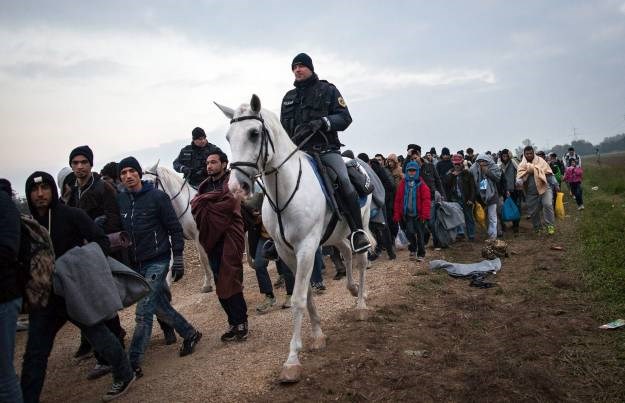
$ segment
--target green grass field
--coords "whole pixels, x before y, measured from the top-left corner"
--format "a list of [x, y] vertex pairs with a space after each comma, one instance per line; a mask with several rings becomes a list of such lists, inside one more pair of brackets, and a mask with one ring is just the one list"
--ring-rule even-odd
[[[583, 185], [585, 209], [578, 224], [579, 238], [581, 245], [578, 261], [581, 265], [583, 277], [596, 298], [595, 312], [599, 319], [607, 321], [625, 316], [625, 152], [603, 156], [600, 165], [590, 157], [584, 161], [584, 176]], [[569, 206], [576, 206], [571, 199]], [[596, 185], [598, 190], [592, 190]]]

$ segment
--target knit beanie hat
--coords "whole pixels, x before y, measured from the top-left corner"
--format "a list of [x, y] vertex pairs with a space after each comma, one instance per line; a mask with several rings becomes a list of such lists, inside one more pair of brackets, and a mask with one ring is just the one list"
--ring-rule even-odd
[[206, 135], [203, 129], [199, 127], [197, 127], [192, 130], [192, 139], [195, 140], [199, 139], [200, 138], [206, 138]]
[[369, 163], [369, 159], [370, 160], [367, 154], [365, 153], [360, 153], [359, 155], [358, 153], [358, 158], [363, 161], [367, 163]]
[[69, 158], [69, 163], [71, 167], [71, 161], [72, 161], [74, 157], [81, 155], [85, 157], [89, 162], [92, 167], [93, 165], [93, 153], [89, 146], [85, 145], [77, 147], [71, 151]]
[[450, 152], [449, 148], [445, 147], [443, 147], [441, 152], [441, 156], [445, 156], [445, 155], [449, 156], [451, 155]]
[[305, 53], [300, 53], [293, 59], [291, 67], [293, 71], [295, 65], [300, 64], [301, 64], [307, 67], [313, 72], [314, 72], [314, 68], [312, 60], [310, 56]]
[[142, 177], [142, 171], [141, 167], [139, 163], [134, 157], [130, 156], [121, 160], [118, 165], [118, 171], [120, 174], [122, 170], [129, 167], [134, 169], [139, 173], [139, 177]]
[[52, 201], [50, 207], [54, 207], [58, 202], [59, 197], [57, 189], [56, 184], [53, 177], [49, 174], [45, 172], [40, 171], [36, 171], [29, 176], [26, 181], [25, 188], [25, 192], [28, 204], [30, 210], [33, 215], [36, 213], [36, 210], [32, 204], [30, 194], [34, 187], [39, 184], [43, 183], [47, 183], [51, 187], [52, 193]]
[[13, 197], [13, 193], [12, 186], [10, 181], [4, 178], [1, 178], [0, 181], [0, 191], [4, 191], [5, 192], [11, 197]]
[[462, 164], [464, 160], [462, 156], [459, 154], [454, 154], [451, 158], [451, 162], [454, 164]]
[[419, 177], [420, 173], [420, 166], [415, 161], [411, 161], [406, 164], [406, 172], [412, 169], [415, 169], [416, 171], [416, 177]]

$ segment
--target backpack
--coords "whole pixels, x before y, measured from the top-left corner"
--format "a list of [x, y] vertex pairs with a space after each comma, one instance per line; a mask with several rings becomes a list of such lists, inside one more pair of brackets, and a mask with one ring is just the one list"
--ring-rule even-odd
[[53, 244], [47, 229], [40, 225], [36, 220], [29, 216], [21, 214], [21, 242], [19, 259], [22, 271], [25, 287], [24, 309], [28, 312], [34, 309], [46, 307], [52, 290], [52, 277], [54, 269], [55, 259]]
[[374, 189], [373, 185], [369, 176], [365, 173], [364, 168], [362, 168], [357, 160], [353, 159], [346, 163], [347, 171], [351, 182], [358, 193], [360, 197], [364, 197], [372, 193]]

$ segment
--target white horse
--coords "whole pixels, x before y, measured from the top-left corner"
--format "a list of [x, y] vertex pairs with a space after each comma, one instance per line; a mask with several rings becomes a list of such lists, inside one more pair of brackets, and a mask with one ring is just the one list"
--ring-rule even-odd
[[204, 272], [204, 282], [201, 291], [207, 293], [213, 291], [213, 275], [209, 265], [209, 261], [206, 253], [199, 241], [199, 232], [191, 212], [190, 202], [197, 193], [192, 187], [175, 172], [165, 167], [160, 167], [158, 161], [154, 166], [148, 169], [144, 173], [144, 177], [148, 180], [153, 181], [156, 187], [166, 193], [170, 198], [176, 214], [182, 226], [185, 239], [194, 240], [199, 256], [201, 265]]
[[[269, 111], [261, 108], [260, 99], [253, 94], [250, 105], [243, 104], [236, 110], [216, 104], [231, 121], [227, 139], [231, 146], [233, 163], [229, 183], [230, 191], [247, 194], [254, 188], [253, 179], [260, 176], [264, 184], [266, 196], [262, 208], [263, 223], [274, 241], [279, 255], [295, 274], [295, 283], [292, 299], [294, 325], [289, 354], [280, 374], [280, 382], [298, 382], [303, 369], [297, 356], [302, 347], [301, 331], [304, 309], [308, 309], [312, 330], [312, 350], [320, 350], [326, 347], [326, 338], [320, 327], [320, 319], [313, 300], [310, 283], [315, 253], [332, 218], [332, 212], [326, 201], [323, 191], [306, 154], [298, 150], [285, 131], [276, 115]], [[336, 246], [345, 258], [348, 290], [357, 298], [356, 306], [357, 318], [362, 321], [368, 316], [365, 300], [365, 284], [366, 254], [352, 254], [349, 242], [350, 229], [344, 220], [340, 220], [325, 244]], [[362, 211], [364, 228], [368, 228], [371, 199], [370, 195]], [[352, 275], [352, 261], [360, 271], [359, 284], [355, 284]]]

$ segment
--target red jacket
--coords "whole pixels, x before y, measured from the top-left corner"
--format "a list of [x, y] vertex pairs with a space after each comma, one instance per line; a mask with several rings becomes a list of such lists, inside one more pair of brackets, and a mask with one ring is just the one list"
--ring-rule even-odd
[[[425, 183], [425, 182], [421, 176], [421, 184], [418, 188], [417, 195], [417, 212], [419, 220], [429, 220], [430, 218], [431, 201], [430, 196], [430, 189]], [[399, 222], [403, 217], [405, 186], [405, 179], [401, 179], [397, 187], [394, 203], [393, 218], [394, 222]]]

